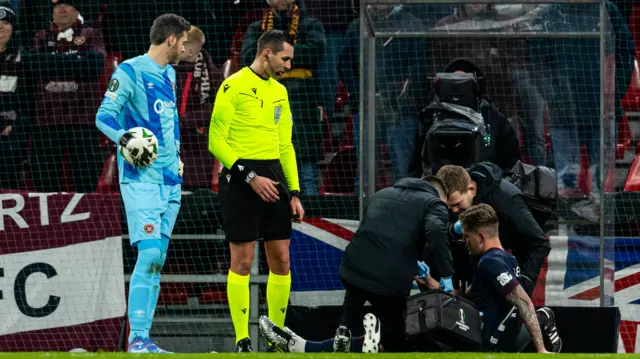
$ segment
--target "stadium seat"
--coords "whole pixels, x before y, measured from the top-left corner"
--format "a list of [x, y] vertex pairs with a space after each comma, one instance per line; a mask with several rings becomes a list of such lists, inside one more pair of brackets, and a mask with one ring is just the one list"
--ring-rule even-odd
[[350, 99], [350, 94], [347, 90], [342, 81], [343, 80], [339, 80], [338, 86], [335, 98], [334, 108], [335, 112], [342, 112], [347, 104], [349, 103]]
[[640, 155], [637, 155], [632, 162], [630, 167], [626, 178], [624, 184], [624, 191], [636, 192], [640, 192]]
[[232, 64], [231, 60], [228, 60], [224, 62], [221, 68], [222, 74], [223, 74], [223, 78], [226, 79], [232, 74], [237, 71], [237, 68], [234, 68], [234, 64]]
[[[640, 112], [640, 66], [638, 60], [638, 56], [636, 53], [636, 57], [634, 60], [634, 68], [630, 85], [628, 91], [626, 95], [621, 102], [622, 107], [625, 114], [629, 112]], [[634, 6], [635, 9], [639, 6]]]
[[201, 292], [198, 297], [198, 301], [200, 305], [213, 304], [228, 304], [227, 296], [226, 291], [224, 284], [219, 285], [221, 286], [210, 286], [203, 288]]
[[183, 177], [183, 188], [188, 189], [200, 189], [209, 188], [210, 184], [210, 174], [213, 169], [214, 159], [208, 149], [208, 131], [204, 128], [198, 128], [189, 127], [181, 129], [181, 156], [186, 168]]
[[629, 20], [628, 27], [632, 35], [636, 45], [636, 49], [640, 48], [640, 4], [632, 6], [631, 16]]
[[351, 195], [355, 194], [355, 178], [357, 166], [356, 161], [356, 148], [353, 146], [342, 146], [337, 152], [333, 154], [323, 170], [322, 179], [322, 186], [320, 191], [321, 195], [334, 195], [336, 194]]
[[331, 125], [330, 121], [328, 117], [327, 113], [323, 107], [317, 106], [320, 112], [321, 120], [323, 124], [323, 141], [320, 146], [320, 153], [323, 158], [326, 153], [333, 153], [333, 139]]
[[626, 150], [631, 149], [632, 139], [632, 135], [630, 126], [626, 115], [624, 115], [622, 119], [618, 125], [618, 137], [616, 145], [616, 159], [624, 159]]
[[158, 298], [158, 305], [187, 305], [188, 303], [191, 285], [187, 283], [163, 283], [160, 287], [160, 294]]
[[96, 192], [105, 193], [115, 193], [119, 191], [119, 184], [117, 159], [117, 155], [114, 150], [111, 154], [109, 154], [105, 160], [101, 174], [97, 185]]
[[214, 163], [213, 167], [211, 185], [211, 189], [212, 191], [217, 193], [218, 191], [218, 175], [222, 169], [223, 167], [222, 163], [216, 158], [214, 158]]
[[111, 54], [107, 54], [105, 58], [104, 68], [101, 75], [99, 79], [100, 87], [101, 91], [106, 91], [108, 84], [113, 73], [118, 66], [122, 59], [122, 55], [119, 53], [113, 53]]

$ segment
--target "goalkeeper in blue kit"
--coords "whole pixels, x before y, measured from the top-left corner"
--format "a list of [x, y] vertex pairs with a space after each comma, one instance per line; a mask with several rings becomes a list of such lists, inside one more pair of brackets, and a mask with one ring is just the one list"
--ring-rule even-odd
[[[136, 264], [131, 276], [128, 301], [128, 316], [131, 329], [128, 342], [128, 352], [141, 353], [167, 353], [148, 337], [159, 294], [160, 273], [166, 259], [169, 241], [180, 208], [182, 175], [182, 163], [179, 158], [180, 135], [175, 92], [176, 72], [170, 65], [179, 61], [191, 25], [182, 17], [166, 13], [155, 20], [150, 31], [151, 46], [146, 54], [124, 61], [114, 72], [96, 117], [96, 125], [105, 135], [118, 144], [119, 148], [129, 150], [135, 160], [133, 164], [126, 162], [118, 150], [118, 164], [120, 188], [126, 212], [130, 242], [138, 251]], [[126, 131], [136, 127], [146, 128], [156, 136], [158, 143], [157, 160], [153, 161], [153, 152], [145, 146], [145, 139], [137, 137]]]

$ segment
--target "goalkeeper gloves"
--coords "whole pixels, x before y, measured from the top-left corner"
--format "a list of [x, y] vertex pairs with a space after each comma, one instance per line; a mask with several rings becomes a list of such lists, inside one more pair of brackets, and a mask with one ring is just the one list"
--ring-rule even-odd
[[130, 151], [132, 157], [135, 159], [133, 165], [136, 167], [146, 167], [152, 164], [153, 160], [153, 153], [147, 146], [147, 140], [133, 136], [130, 132], [125, 132], [120, 138], [118, 142], [120, 146], [125, 148]]
[[417, 262], [418, 266], [418, 277], [422, 279], [426, 278], [430, 273], [430, 269], [428, 265], [426, 263], [419, 261]]
[[451, 277], [447, 278], [441, 278], [440, 281], [440, 289], [444, 290], [446, 292], [450, 292], [454, 289]]

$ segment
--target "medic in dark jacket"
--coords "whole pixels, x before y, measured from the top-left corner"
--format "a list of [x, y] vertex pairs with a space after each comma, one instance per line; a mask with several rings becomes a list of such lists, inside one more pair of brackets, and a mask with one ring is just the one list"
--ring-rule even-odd
[[414, 278], [418, 270], [416, 262], [424, 260], [431, 268], [432, 273], [439, 278], [449, 278], [454, 274], [446, 227], [448, 216], [447, 206], [444, 202], [445, 193], [439, 194], [446, 189], [436, 189], [440, 185], [427, 182], [430, 178], [420, 179], [406, 178], [398, 181], [391, 187], [379, 191], [370, 199], [359, 227], [350, 243], [345, 250], [339, 270], [341, 280], [370, 293], [383, 296], [398, 296], [409, 295]]
[[454, 213], [458, 213], [476, 204], [483, 203], [491, 206], [497, 213], [499, 220], [499, 235], [504, 248], [510, 251], [516, 258], [521, 270], [521, 277], [520, 281], [527, 293], [532, 293], [544, 260], [550, 252], [550, 244], [545, 234], [534, 218], [525, 201], [523, 193], [515, 185], [504, 179], [501, 169], [496, 165], [486, 162], [480, 162], [467, 169], [459, 166], [450, 165], [444, 166], [438, 171], [437, 177], [441, 179], [448, 190], [447, 204]]

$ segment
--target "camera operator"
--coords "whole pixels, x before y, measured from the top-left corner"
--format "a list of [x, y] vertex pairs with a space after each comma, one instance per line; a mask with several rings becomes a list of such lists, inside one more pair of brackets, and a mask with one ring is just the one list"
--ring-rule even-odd
[[[421, 145], [415, 145], [409, 172], [413, 178], [437, 172], [442, 165], [450, 164], [469, 166], [480, 161], [489, 161], [496, 164], [505, 171], [511, 170], [517, 161], [522, 158], [516, 132], [506, 117], [492, 104], [484, 96], [486, 92], [486, 83], [483, 72], [469, 59], [459, 58], [450, 63], [444, 73], [436, 73], [435, 86], [435, 96], [433, 102], [421, 112], [419, 129], [416, 135], [416, 143]], [[482, 119], [482, 126], [474, 132], [465, 125], [465, 118], [458, 119], [441, 130], [431, 128], [440, 122], [449, 119], [438, 109], [441, 103], [460, 105], [480, 114]], [[458, 132], [460, 136], [454, 136], [453, 132]]]
[[[447, 196], [447, 204], [455, 215], [463, 212], [473, 205], [481, 203], [490, 205], [495, 211], [500, 221], [500, 234], [505, 248], [510, 249], [517, 260], [522, 270], [520, 283], [529, 295], [532, 294], [541, 268], [550, 251], [550, 245], [544, 233], [526, 203], [525, 198], [521, 190], [503, 177], [502, 170], [496, 165], [486, 162], [480, 162], [467, 169], [460, 166], [450, 165], [442, 166], [436, 176], [441, 179], [448, 191]], [[455, 224], [453, 233], [461, 234], [461, 228]]]

